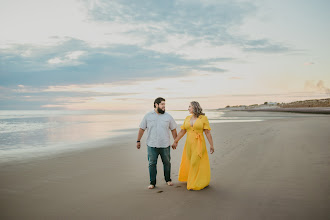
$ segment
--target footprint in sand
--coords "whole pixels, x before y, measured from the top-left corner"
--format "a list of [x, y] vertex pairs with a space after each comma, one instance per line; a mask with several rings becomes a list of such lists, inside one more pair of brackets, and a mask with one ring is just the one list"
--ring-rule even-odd
[[157, 193], [162, 193], [164, 191], [159, 190], [161, 191], [157, 191]]
[[178, 188], [182, 186], [177, 186], [174, 188]]

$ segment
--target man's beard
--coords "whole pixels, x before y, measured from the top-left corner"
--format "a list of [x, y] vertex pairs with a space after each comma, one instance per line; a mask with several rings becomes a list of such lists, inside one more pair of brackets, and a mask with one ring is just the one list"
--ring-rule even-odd
[[164, 114], [165, 112], [165, 110], [163, 110], [158, 107], [157, 111], [159, 112], [157, 113]]

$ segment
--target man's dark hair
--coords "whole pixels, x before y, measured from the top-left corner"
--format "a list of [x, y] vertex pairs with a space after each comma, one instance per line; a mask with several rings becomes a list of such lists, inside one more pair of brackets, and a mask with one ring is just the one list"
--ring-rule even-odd
[[154, 104], [154, 108], [156, 108], [156, 104], [155, 106], [156, 102], [158, 105], [163, 101], [165, 101], [165, 99], [161, 97], [159, 97], [155, 99]]

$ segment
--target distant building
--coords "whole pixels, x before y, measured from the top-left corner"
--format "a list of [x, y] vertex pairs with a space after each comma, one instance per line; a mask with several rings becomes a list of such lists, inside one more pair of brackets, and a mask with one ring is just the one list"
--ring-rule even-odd
[[269, 102], [266, 104], [271, 105], [277, 105], [277, 102]]

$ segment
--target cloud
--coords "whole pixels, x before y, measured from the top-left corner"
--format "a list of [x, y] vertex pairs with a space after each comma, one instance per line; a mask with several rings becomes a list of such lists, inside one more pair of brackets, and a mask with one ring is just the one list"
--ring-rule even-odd
[[304, 65], [309, 66], [310, 65], [314, 65], [316, 63], [312, 62], [305, 62]]
[[234, 80], [239, 80], [243, 78], [240, 77], [231, 77], [227, 79]]
[[256, 5], [251, 2], [245, 1], [160, 1], [147, 1], [137, 2], [133, 0], [113, 1], [97, 0], [99, 1], [85, 1], [89, 17], [92, 21], [125, 24], [135, 25], [136, 29], [128, 31], [126, 34], [144, 39], [138, 46], [144, 47], [165, 53], [175, 53], [197, 45], [202, 42], [213, 46], [234, 45], [241, 48], [247, 52], [256, 52], [271, 53], [288, 52], [290, 48], [279, 43], [272, 42], [268, 39], [255, 39], [251, 40], [246, 37], [233, 32], [232, 29], [241, 25], [246, 17], [250, 16], [254, 16], [258, 9]]
[[86, 54], [86, 52], [84, 51], [72, 51], [70, 52], [69, 52], [62, 57], [56, 57], [52, 58], [47, 61], [50, 64], [56, 64], [54, 65], [61, 64], [61, 65], [66, 64], [71, 66], [74, 65], [78, 65], [82, 63], [76, 62], [82, 55]]
[[253, 52], [272, 53], [280, 53], [293, 51], [293, 50], [286, 46], [279, 43], [273, 43], [266, 39], [262, 39], [258, 40], [247, 40], [244, 45], [244, 51], [249, 52]]
[[[1, 5], [4, 18], [1, 24], [5, 24], [0, 44], [0, 89], [7, 88], [13, 88], [0, 96], [11, 107], [20, 106], [25, 103], [30, 109], [35, 106], [56, 107], [73, 102], [88, 102], [95, 96], [102, 98], [126, 99], [124, 91], [104, 92], [60, 90], [60, 86], [76, 85], [82, 87], [87, 84], [108, 84], [120, 82], [124, 85], [139, 81], [155, 81], [159, 83], [158, 87], [165, 87], [156, 79], [179, 78], [185, 77], [186, 82], [197, 82], [189, 78], [222, 74], [235, 64], [230, 64], [225, 68], [222, 64], [232, 62], [244, 62], [248, 53], [285, 53], [293, 50], [288, 46], [282, 43], [274, 42], [270, 39], [256, 39], [241, 35], [235, 31], [249, 16], [254, 16], [259, 9], [252, 1], [230, 0], [217, 1], [213, 0], [201, 1], [196, 0], [142, 1], [127, 0], [115, 1], [97, 0], [61, 1], [49, 4], [41, 1], [22, 2], [18, 9], [15, 0]], [[231, 80], [238, 80], [238, 77], [232, 77]], [[52, 92], [49, 86], [54, 86]], [[17, 98], [17, 103], [11, 102]], [[17, 10], [20, 13], [11, 13]]]
[[323, 80], [318, 80], [320, 81], [316, 82], [313, 80], [306, 80], [304, 85], [304, 89], [307, 91], [311, 91], [322, 92], [327, 94], [330, 95], [330, 88], [326, 87]]
[[139, 80], [149, 78], [157, 78], [186, 75], [194, 71], [224, 72], [224, 69], [207, 66], [209, 62], [221, 62], [233, 58], [217, 58], [198, 60], [186, 60], [182, 56], [173, 54], [164, 54], [130, 45], [118, 45], [106, 48], [94, 48], [90, 47], [80, 40], [73, 39], [69, 39], [58, 46], [45, 47], [34, 49], [29, 57], [21, 56], [21, 52], [30, 48], [26, 45], [17, 45], [14, 49], [6, 50], [0, 52], [1, 66], [0, 84], [5, 86], [22, 84], [27, 85], [43, 86], [52, 85], [79, 84], [112, 82], [126, 80]]
[[[137, 2], [133, 0], [113, 1], [97, 0], [99, 1], [85, 1], [91, 19], [98, 21], [135, 24], [139, 29], [141, 24], [144, 28], [139, 33], [145, 32], [154, 36], [158, 36], [165, 32], [168, 34], [186, 34], [197, 37], [208, 38], [214, 40], [220, 36], [217, 34], [224, 34], [231, 25], [236, 25], [242, 22], [243, 18], [247, 15], [255, 12], [256, 8], [253, 4], [247, 2], [227, 1], [202, 2], [200, 1], [176, 1], [172, 0], [159, 2], [160, 1], [147, 1]], [[221, 38], [225, 39], [225, 35]]]
[[[59, 35], [54, 37], [54, 32], [49, 32], [50, 37], [55, 43], [50, 45], [24, 44], [12, 44], [0, 51], [0, 85], [16, 85], [20, 84], [40, 86], [56, 84], [64, 85], [72, 83], [76, 84], [139, 80], [149, 78], [156, 78], [187, 75], [200, 71], [201, 73], [210, 72], [221, 73], [227, 71], [220, 66], [215, 67], [210, 64], [215, 61], [222, 62], [236, 60], [234, 56], [227, 56], [229, 47], [231, 52], [240, 48], [244, 51], [253, 52], [275, 53], [288, 51], [289, 48], [266, 39], [249, 40], [245, 37], [232, 33], [231, 28], [240, 25], [247, 16], [253, 16], [257, 9], [253, 3], [238, 1], [158, 1], [138, 2], [131, 0], [116, 1], [94, 0], [81, 1], [84, 8], [81, 13], [76, 10], [72, 25], [77, 28], [78, 35], [70, 28], [65, 26], [66, 32], [58, 31]], [[42, 16], [47, 16], [47, 4], [42, 4], [46, 11]], [[70, 12], [66, 10], [66, 18], [70, 19]], [[64, 3], [60, 2], [62, 6], [55, 9], [60, 10]], [[58, 28], [66, 23], [59, 23]], [[71, 0], [69, 4], [75, 4]], [[46, 19], [51, 21], [50, 16]], [[50, 13], [53, 17], [55, 13]]]
[[280, 93], [276, 93], [270, 94], [264, 93], [266, 94], [231, 94], [226, 96], [241, 97], [255, 97], [264, 96], [268, 96], [275, 97], [279, 95], [284, 95]]
[[[97, 99], [104, 97], [105, 99], [110, 98], [131, 97], [140, 93], [134, 92], [115, 92], [109, 84], [102, 89], [101, 87], [97, 92], [97, 85], [86, 85], [82, 87], [78, 85], [64, 86], [57, 86], [37, 88], [30, 86], [21, 85], [12, 88], [8, 87], [2, 87], [3, 89], [0, 95], [0, 109], [30, 109], [51, 108], [55, 108], [62, 109], [73, 104], [84, 104], [92, 102]], [[106, 87], [109, 87], [108, 90], [105, 90]]]

